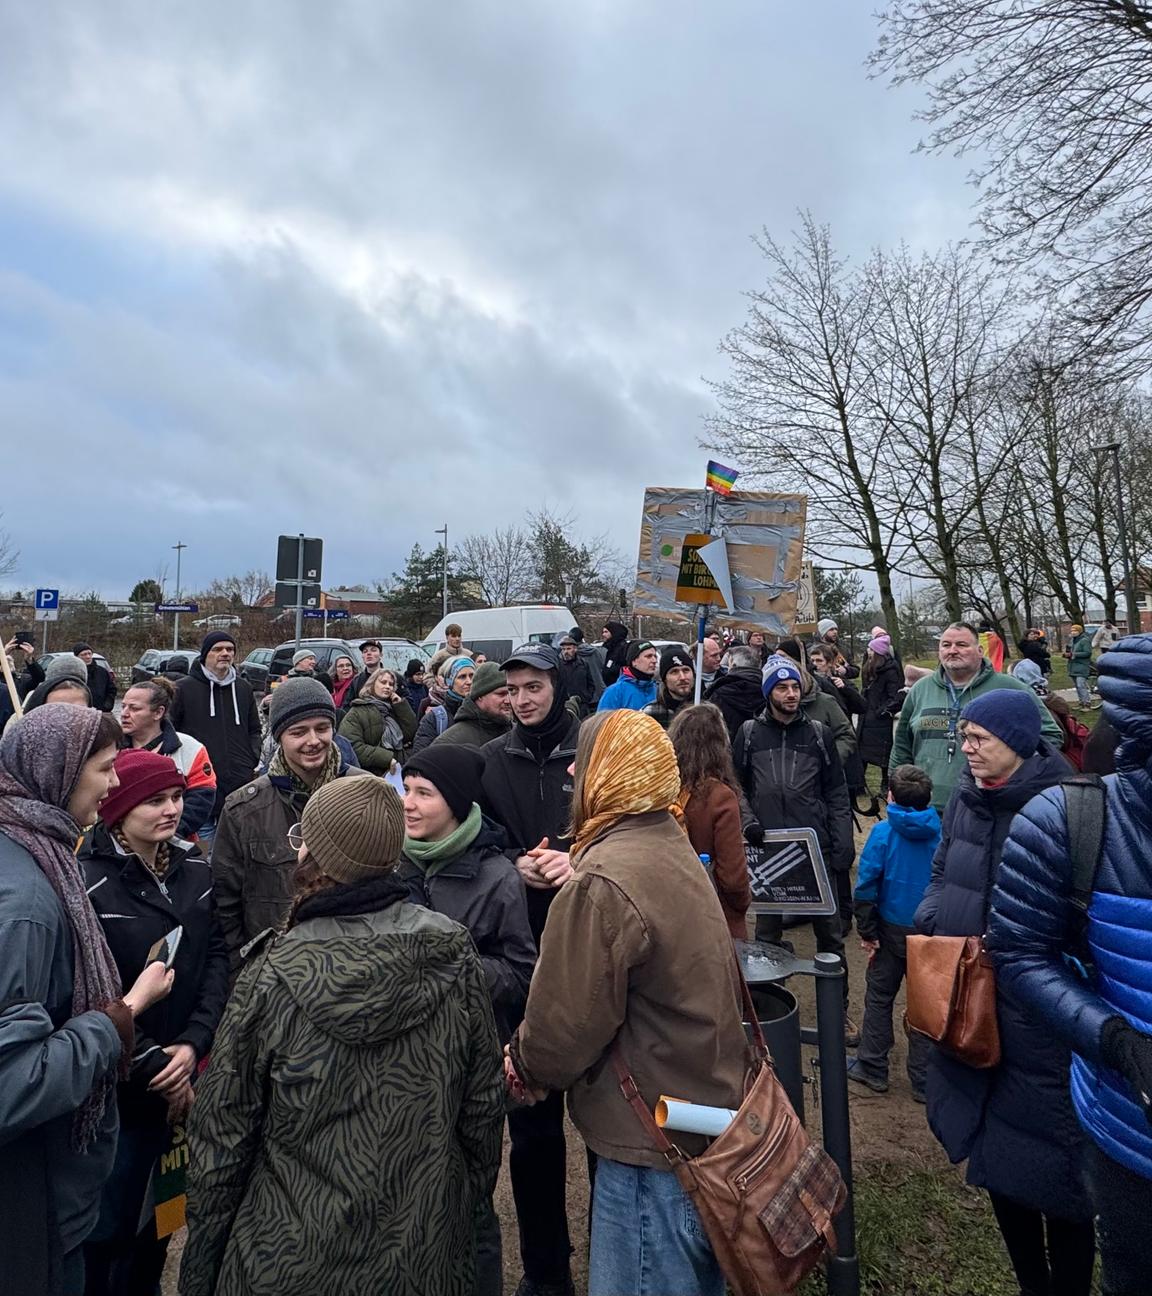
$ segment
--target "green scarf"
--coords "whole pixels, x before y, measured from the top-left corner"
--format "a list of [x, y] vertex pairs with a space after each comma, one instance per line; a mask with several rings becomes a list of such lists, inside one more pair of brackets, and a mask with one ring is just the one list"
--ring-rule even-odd
[[482, 826], [482, 815], [479, 805], [474, 802], [466, 819], [447, 837], [433, 841], [418, 840], [405, 835], [402, 851], [403, 856], [419, 867], [429, 879], [463, 854], [478, 836]]

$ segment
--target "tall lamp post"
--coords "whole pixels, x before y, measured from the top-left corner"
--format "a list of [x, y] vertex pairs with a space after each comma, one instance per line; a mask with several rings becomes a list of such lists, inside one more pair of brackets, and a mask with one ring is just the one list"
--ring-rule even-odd
[[444, 527], [436, 529], [435, 534], [443, 536], [443, 542], [442, 597], [442, 617], [447, 617], [448, 611], [448, 527], [446, 522]]
[[[181, 565], [182, 551], [189, 546], [179, 541], [173, 548], [177, 554], [176, 591], [175, 602], [179, 604], [181, 596]], [[180, 612], [175, 612], [174, 618], [173, 651], [178, 650], [179, 646]]]
[[1136, 596], [1134, 573], [1132, 565], [1132, 548], [1127, 527], [1120, 459], [1120, 443], [1113, 442], [1093, 447], [1097, 455], [1111, 454], [1115, 482], [1118, 526], [1122, 551], [1126, 612], [1129, 633], [1140, 633], [1140, 619]]

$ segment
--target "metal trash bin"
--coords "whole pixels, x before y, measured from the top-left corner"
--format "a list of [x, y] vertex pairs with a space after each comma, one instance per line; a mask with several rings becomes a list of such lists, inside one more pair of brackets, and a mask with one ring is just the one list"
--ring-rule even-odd
[[[804, 1092], [801, 1051], [801, 1034], [797, 1000], [791, 992], [778, 983], [769, 982], [749, 985], [750, 990], [764, 1036], [781, 1082], [793, 1107], [801, 1122], [805, 1121]], [[750, 1027], [745, 1022], [745, 1028], [750, 1034]]]

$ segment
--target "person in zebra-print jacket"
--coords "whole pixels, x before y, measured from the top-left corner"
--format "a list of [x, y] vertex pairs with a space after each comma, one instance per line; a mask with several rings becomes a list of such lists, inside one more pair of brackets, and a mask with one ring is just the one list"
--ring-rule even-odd
[[265, 936], [246, 962], [222, 1022], [190, 1121], [189, 1232], [180, 1274], [181, 1296], [318, 1296], [322, 1293], [387, 1293], [391, 1296], [472, 1296], [475, 1279], [473, 1219], [493, 1190], [499, 1166], [504, 1109], [499, 1050], [484, 969], [467, 930], [448, 918], [407, 902], [407, 887], [394, 875], [405, 828], [396, 790], [379, 778], [332, 780], [313, 794], [303, 812], [297, 892], [286, 933]]

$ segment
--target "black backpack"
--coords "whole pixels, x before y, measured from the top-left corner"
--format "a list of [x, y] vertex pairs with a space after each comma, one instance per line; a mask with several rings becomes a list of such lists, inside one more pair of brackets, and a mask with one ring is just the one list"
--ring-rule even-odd
[[1085, 979], [1091, 979], [1095, 970], [1088, 941], [1088, 912], [1103, 851], [1107, 806], [1107, 790], [1102, 778], [1095, 774], [1078, 774], [1062, 780], [1070, 856], [1072, 863], [1072, 888], [1069, 898], [1073, 911], [1068, 930], [1067, 955]]

